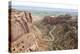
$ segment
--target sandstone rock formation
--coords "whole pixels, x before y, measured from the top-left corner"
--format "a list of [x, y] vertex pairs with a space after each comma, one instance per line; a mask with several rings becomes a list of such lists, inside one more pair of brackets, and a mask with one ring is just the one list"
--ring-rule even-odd
[[[30, 12], [26, 11], [20, 11], [15, 9], [11, 9], [11, 11], [9, 13], [9, 51], [14, 53], [21, 52], [25, 52], [40, 51], [54, 50], [58, 50], [71, 49], [77, 49], [78, 47], [78, 38], [77, 34], [78, 30], [77, 19], [77, 17], [73, 17], [69, 15], [65, 15], [55, 16], [57, 17], [53, 16], [45, 16], [45, 17], [40, 19], [41, 18], [39, 17], [34, 18], [36, 17], [31, 18], [33, 17], [32, 16]], [[38, 18], [39, 18], [39, 19], [35, 19]]]
[[14, 10], [12, 8], [11, 13], [11, 18], [9, 20], [11, 23], [11, 32], [12, 40], [11, 38], [12, 41], [19, 37], [20, 36], [25, 33], [29, 33], [30, 31], [29, 27], [30, 29], [29, 24], [33, 23], [32, 22], [32, 20], [31, 13], [27, 12], [25, 12]]
[[47, 44], [43, 39], [42, 41], [41, 34], [39, 34], [39, 32], [35, 29], [37, 28], [32, 25], [32, 17], [30, 12], [21, 11], [13, 9], [10, 10], [12, 11], [8, 13], [12, 13], [9, 15], [9, 51], [14, 53], [18, 52], [22, 52], [33, 51], [41, 51], [49, 49], [48, 48]]
[[72, 16], [65, 14], [67, 15], [61, 15], [54, 17], [49, 16], [45, 16], [43, 21], [48, 24], [53, 24], [51, 25], [55, 24], [58, 24], [65, 23], [67, 19], [68, 21], [71, 17], [72, 19]]

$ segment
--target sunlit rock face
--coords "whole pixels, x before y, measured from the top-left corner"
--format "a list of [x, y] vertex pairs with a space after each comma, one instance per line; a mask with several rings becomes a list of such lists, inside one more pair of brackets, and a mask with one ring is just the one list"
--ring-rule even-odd
[[[30, 29], [32, 25], [32, 16], [31, 16], [31, 13], [27, 11], [26, 13], [25, 11], [19, 11], [19, 10], [11, 9], [11, 11], [10, 11], [10, 15], [9, 15], [9, 25], [10, 25], [9, 31], [10, 31], [10, 39], [9, 39], [9, 43], [11, 48], [11, 52], [16, 52], [19, 51], [20, 52], [19, 49], [16, 47], [17, 44], [24, 47], [23, 48], [25, 48], [25, 49], [22, 50], [20, 51], [25, 51], [25, 50], [27, 47], [31, 46], [35, 42], [31, 43], [30, 42], [29, 43], [24, 41], [26, 41], [28, 40], [28, 41], [31, 41], [31, 42], [35, 40], [32, 36], [31, 38], [28, 38], [28, 35], [27, 34], [30, 33]], [[25, 44], [24, 43], [19, 43], [19, 42], [25, 42]], [[31, 35], [29, 35], [30, 37]], [[26, 44], [28, 44], [27, 46]], [[12, 49], [13, 47], [14, 49]], [[19, 44], [22, 44], [22, 45]], [[26, 48], [25, 45], [26, 45]], [[32, 39], [33, 38], [33, 39]], [[29, 44], [30, 44], [30, 45]], [[16, 47], [16, 48], [15, 48]]]
[[18, 11], [14, 9], [12, 9], [11, 12], [11, 19], [9, 20], [11, 23], [11, 34], [12, 40], [14, 40], [18, 37], [25, 33], [29, 32], [30, 31], [29, 27], [30, 28], [29, 26], [31, 25], [28, 25], [32, 23], [32, 19], [31, 14], [30, 12]]
[[16, 53], [19, 52], [23, 52], [36, 51], [43, 51], [48, 49], [48, 47], [47, 43], [43, 40], [42, 41], [42, 36], [38, 29], [35, 25], [32, 24], [32, 18], [31, 13], [27, 11], [28, 12], [24, 11], [21, 11], [13, 9], [12, 9], [10, 13], [11, 13], [9, 19], [9, 26], [10, 24], [9, 33], [10, 31], [9, 35], [10, 39], [9, 37], [9, 44], [10, 52]]

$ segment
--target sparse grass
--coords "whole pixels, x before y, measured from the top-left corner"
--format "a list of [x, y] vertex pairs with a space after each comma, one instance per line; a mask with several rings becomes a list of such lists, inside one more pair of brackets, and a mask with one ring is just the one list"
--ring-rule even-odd
[[[66, 23], [62, 23], [62, 24], [55, 24], [56, 28], [52, 33], [55, 39], [54, 39], [54, 41], [51, 42], [48, 42], [48, 45], [49, 47], [48, 47], [49, 49], [48, 50], [66, 50], [66, 49], [77, 49], [78, 47], [77, 45], [78, 45], [78, 37], [77, 37], [77, 33], [74, 33], [77, 32], [77, 30], [78, 28], [77, 28], [77, 23], [73, 22], [73, 21], [68, 22], [68, 20], [66, 20], [67, 22]], [[45, 22], [42, 21], [35, 24], [39, 29], [42, 33], [44, 38], [47, 36], [48, 39], [51, 39], [49, 33], [52, 29], [54, 27], [54, 25], [50, 25], [50, 24], [45, 24]], [[70, 19], [69, 19], [70, 20]]]

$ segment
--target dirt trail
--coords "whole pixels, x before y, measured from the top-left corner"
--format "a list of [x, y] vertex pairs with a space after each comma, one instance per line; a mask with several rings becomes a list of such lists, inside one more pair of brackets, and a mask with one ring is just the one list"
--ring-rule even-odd
[[[53, 36], [52, 31], [54, 31], [54, 29], [57, 27], [55, 26], [54, 25], [53, 29], [52, 28], [49, 32], [50, 37], [51, 35], [51, 39], [45, 39], [45, 38], [42, 40], [47, 41], [54, 41], [54, 34]], [[39, 35], [40, 33], [39, 37], [40, 35], [43, 36], [41, 32], [37, 26], [33, 25], [33, 27], [36, 31]]]

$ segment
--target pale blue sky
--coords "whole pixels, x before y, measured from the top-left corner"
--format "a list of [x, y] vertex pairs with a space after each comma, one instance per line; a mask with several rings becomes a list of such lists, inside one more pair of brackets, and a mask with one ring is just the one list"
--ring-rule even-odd
[[39, 3], [27, 2], [19, 2], [15, 1], [17, 2], [13, 1], [12, 4], [12, 6], [31, 6], [38, 7], [42, 7], [55, 8], [59, 8], [72, 9], [77, 9], [77, 6], [73, 5], [68, 5], [64, 4], [66, 5], [60, 4], [53, 4], [43, 3]]

